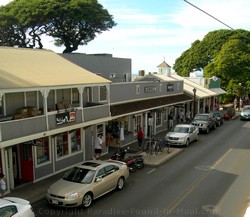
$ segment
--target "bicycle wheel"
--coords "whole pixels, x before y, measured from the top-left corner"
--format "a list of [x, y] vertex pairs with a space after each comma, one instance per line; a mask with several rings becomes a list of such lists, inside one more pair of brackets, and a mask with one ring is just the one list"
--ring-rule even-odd
[[155, 142], [155, 154], [157, 155], [158, 154], [160, 150], [159, 151], [160, 147], [159, 149], [159, 143], [157, 142]]

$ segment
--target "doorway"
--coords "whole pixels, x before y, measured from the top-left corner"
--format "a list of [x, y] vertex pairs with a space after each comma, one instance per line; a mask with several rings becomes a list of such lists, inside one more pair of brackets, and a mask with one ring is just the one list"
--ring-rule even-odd
[[33, 143], [31, 142], [26, 142], [28, 143], [24, 143], [20, 144], [20, 154], [21, 172], [21, 181], [24, 182], [30, 182], [34, 180], [33, 163], [32, 146]]

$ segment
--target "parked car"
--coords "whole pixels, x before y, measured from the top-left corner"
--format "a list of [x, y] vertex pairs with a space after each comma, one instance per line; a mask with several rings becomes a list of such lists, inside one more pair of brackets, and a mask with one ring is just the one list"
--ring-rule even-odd
[[7, 217], [11, 216], [16, 217], [35, 217], [35, 215], [29, 201], [26, 200], [21, 198], [13, 197], [5, 197], [0, 199], [0, 216], [3, 217]]
[[191, 142], [196, 141], [198, 141], [198, 137], [199, 129], [193, 125], [189, 124], [179, 124], [174, 127], [167, 133], [165, 137], [165, 141], [170, 145], [183, 145], [188, 146]]
[[83, 163], [70, 169], [62, 178], [53, 184], [48, 188], [46, 197], [48, 202], [53, 205], [63, 207], [75, 207], [79, 206], [88, 207], [91, 205], [93, 200], [115, 189], [121, 190], [124, 187], [125, 181], [129, 176], [129, 171], [125, 162], [111, 160], [105, 161], [95, 160], [91, 160]]
[[243, 107], [240, 115], [240, 120], [250, 120], [250, 105], [247, 105]]
[[199, 132], [203, 131], [204, 132], [209, 133], [210, 129], [216, 129], [216, 122], [215, 118], [214, 118], [212, 113], [205, 113], [203, 114], [197, 114], [192, 122], [193, 125], [199, 128]]
[[214, 119], [215, 117], [216, 125], [219, 126], [224, 123], [224, 115], [219, 111], [214, 111], [212, 112]]

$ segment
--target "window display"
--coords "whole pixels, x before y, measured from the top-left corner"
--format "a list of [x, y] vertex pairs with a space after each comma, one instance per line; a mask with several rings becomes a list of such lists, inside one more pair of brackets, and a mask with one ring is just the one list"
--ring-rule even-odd
[[46, 162], [50, 160], [49, 153], [49, 138], [47, 137], [39, 139], [36, 140], [36, 146], [37, 160], [37, 164], [41, 164]]
[[81, 142], [80, 129], [75, 130], [70, 132], [71, 144], [71, 151], [72, 153], [76, 151], [79, 151], [81, 148]]
[[63, 132], [65, 133], [58, 134], [56, 138], [57, 153], [57, 157], [61, 157], [62, 156], [67, 155], [69, 150], [68, 149], [68, 132]]

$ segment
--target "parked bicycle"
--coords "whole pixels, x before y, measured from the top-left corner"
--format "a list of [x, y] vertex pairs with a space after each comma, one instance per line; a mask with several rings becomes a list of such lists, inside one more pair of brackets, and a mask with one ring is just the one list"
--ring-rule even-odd
[[164, 146], [164, 142], [161, 140], [160, 140], [153, 138], [147, 138], [149, 139], [145, 139], [144, 144], [144, 150], [147, 154], [151, 154], [152, 155], [153, 153], [158, 154], [158, 153], [163, 151]]
[[164, 148], [166, 144], [165, 140], [163, 139], [161, 140], [156, 140], [155, 147], [154, 149], [155, 151], [156, 156], [159, 152], [163, 152]]

